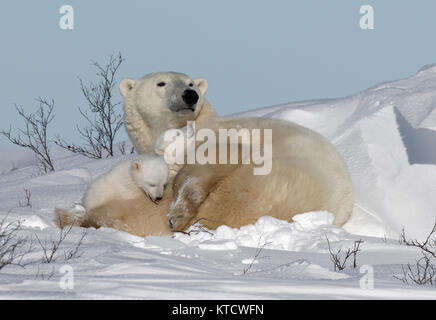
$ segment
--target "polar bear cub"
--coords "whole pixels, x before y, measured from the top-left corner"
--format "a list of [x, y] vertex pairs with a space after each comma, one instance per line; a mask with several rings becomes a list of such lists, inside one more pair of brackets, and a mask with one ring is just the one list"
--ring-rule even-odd
[[82, 200], [84, 208], [88, 211], [97, 207], [101, 206], [110, 201], [131, 199], [145, 194], [154, 202], [159, 201], [163, 196], [165, 186], [168, 180], [168, 166], [162, 158], [156, 155], [150, 154], [144, 154], [138, 156], [132, 160], [120, 163], [108, 172], [100, 176], [90, 184]]

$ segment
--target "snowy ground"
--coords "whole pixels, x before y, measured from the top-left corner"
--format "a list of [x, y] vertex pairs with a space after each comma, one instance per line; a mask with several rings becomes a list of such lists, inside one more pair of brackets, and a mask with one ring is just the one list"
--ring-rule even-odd
[[[52, 241], [60, 236], [52, 221], [54, 207], [68, 207], [80, 199], [89, 181], [127, 157], [120, 155], [112, 159], [92, 160], [56, 150], [56, 172], [45, 175], [38, 174], [30, 154], [9, 149], [1, 150], [0, 169], [0, 216], [9, 221], [23, 219], [23, 226], [18, 235], [33, 240], [18, 250], [28, 252], [20, 263], [25, 266], [9, 265], [0, 270], [0, 299], [23, 298], [85, 299], [102, 298], [188, 299], [272, 299], [413, 298], [436, 299], [436, 285], [407, 285], [393, 276], [402, 276], [401, 264], [414, 263], [422, 255], [417, 248], [400, 245], [397, 239], [403, 226], [409, 237], [424, 239], [436, 219], [436, 109], [436, 66], [428, 66], [409, 79], [379, 85], [350, 97], [332, 100], [301, 102], [255, 110], [245, 115], [279, 118], [296, 122], [322, 133], [334, 143], [349, 165], [356, 193], [356, 205], [352, 220], [342, 228], [331, 226], [331, 214], [324, 212], [312, 212], [297, 216], [292, 224], [269, 217], [263, 217], [254, 225], [245, 226], [238, 230], [223, 226], [212, 232], [195, 227], [190, 235], [177, 234], [173, 237], [138, 237], [112, 229], [88, 230], [77, 253], [70, 259], [67, 254], [75, 247], [86, 230], [73, 227], [49, 263], [40, 263], [44, 247], [49, 248]], [[352, 248], [356, 240], [363, 240], [357, 257], [357, 268], [352, 268], [352, 258], [343, 271], [335, 271], [330, 258], [326, 237], [330, 240], [332, 250]], [[31, 207], [26, 206], [24, 187], [31, 192]], [[73, 282], [74, 288], [64, 287]]]

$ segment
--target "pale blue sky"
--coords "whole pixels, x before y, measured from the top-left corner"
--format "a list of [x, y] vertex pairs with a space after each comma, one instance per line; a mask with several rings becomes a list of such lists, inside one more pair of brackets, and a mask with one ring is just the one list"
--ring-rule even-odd
[[[38, 96], [54, 98], [56, 102], [56, 118], [51, 129], [52, 135], [61, 134], [64, 138], [76, 140], [75, 124], [81, 121], [76, 107], [83, 104], [77, 77], [92, 79], [94, 74], [90, 64], [91, 59], [104, 62], [108, 55], [121, 51], [126, 59], [119, 73], [119, 80], [126, 77], [137, 78], [154, 71], [181, 71], [195, 77], [205, 77], [209, 82], [208, 98], [220, 115], [276, 104], [299, 100], [346, 96], [357, 92], [380, 82], [408, 76], [414, 73], [423, 65], [436, 62], [436, 18], [436, 0], [411, 1], [305, 0], [237, 0], [133, 1], [84, 0], [42, 1], [2, 1], [0, 9], [0, 30], [1, 48], [0, 71], [2, 113], [0, 128], [19, 123], [12, 104], [21, 104], [30, 112], [34, 107], [33, 99]], [[362, 31], [359, 27], [360, 5], [371, 4], [375, 11], [375, 30]], [[64, 4], [70, 4], [75, 10], [75, 30], [61, 30], [59, 26], [59, 8]], [[126, 138], [123, 128], [120, 139]]]

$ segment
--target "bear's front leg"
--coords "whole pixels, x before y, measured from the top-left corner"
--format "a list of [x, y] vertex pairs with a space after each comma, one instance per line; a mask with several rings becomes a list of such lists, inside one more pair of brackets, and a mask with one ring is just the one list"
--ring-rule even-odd
[[186, 164], [177, 175], [174, 181], [173, 188], [175, 195], [168, 214], [168, 221], [170, 226], [173, 231], [185, 231], [191, 225], [195, 223], [199, 220], [198, 215], [200, 207], [206, 201], [209, 196], [226, 177], [231, 172], [238, 168], [238, 165], [228, 165], [210, 164], [202, 165], [196, 164], [192, 165]]
[[175, 198], [171, 204], [168, 216], [168, 221], [170, 228], [174, 231], [183, 231], [189, 227], [191, 222], [198, 212], [198, 208], [207, 196], [207, 192], [203, 184], [201, 184], [199, 179], [195, 177], [187, 177], [181, 184], [175, 183]]

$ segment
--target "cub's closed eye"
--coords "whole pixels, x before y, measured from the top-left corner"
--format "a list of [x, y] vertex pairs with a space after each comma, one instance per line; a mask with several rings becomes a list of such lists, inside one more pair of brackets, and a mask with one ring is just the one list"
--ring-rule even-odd
[[158, 83], [157, 86], [162, 87], [166, 85], [166, 83], [162, 81]]

